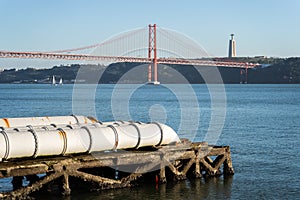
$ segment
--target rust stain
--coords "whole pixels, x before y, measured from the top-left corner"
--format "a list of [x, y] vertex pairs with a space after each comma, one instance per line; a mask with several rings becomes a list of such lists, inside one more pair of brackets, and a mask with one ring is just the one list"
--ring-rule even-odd
[[93, 117], [87, 117], [89, 118], [85, 118], [85, 122], [87, 123], [87, 119], [88, 119], [93, 123], [97, 123], [99, 121]]
[[7, 128], [10, 128], [10, 126], [9, 122], [7, 118], [3, 118], [3, 120], [5, 123]]
[[58, 131], [59, 136], [60, 134], [60, 139], [62, 139], [63, 141], [63, 136], [64, 132], [62, 131]]

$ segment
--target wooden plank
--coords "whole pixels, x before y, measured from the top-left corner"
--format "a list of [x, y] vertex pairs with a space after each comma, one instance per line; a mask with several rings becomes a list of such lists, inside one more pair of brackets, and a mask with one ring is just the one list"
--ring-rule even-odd
[[223, 154], [224, 154], [228, 151], [226, 151], [226, 148], [221, 147], [223, 148], [212, 148], [207, 155], [208, 156], [217, 156]]
[[182, 174], [186, 175], [188, 171], [192, 165], [193, 164], [195, 163], [195, 159], [190, 159], [188, 163], [184, 168], [182, 171]]
[[4, 178], [14, 176], [22, 176], [29, 175], [40, 174], [45, 173], [49, 171], [49, 167], [47, 165], [43, 164], [36, 164], [32, 165], [28, 164], [29, 165], [19, 165], [7, 167], [1, 167], [0, 170], [0, 178]]
[[217, 169], [219, 169], [226, 159], [226, 156], [223, 155], [219, 155], [218, 158], [221, 158], [217, 160], [214, 164], [215, 164], [214, 168]]
[[71, 194], [71, 190], [69, 186], [69, 177], [67, 173], [65, 173], [63, 174], [63, 178], [62, 185], [63, 183], [62, 187], [63, 189], [62, 193], [65, 197], [66, 196]]
[[108, 184], [121, 184], [121, 181], [111, 179], [99, 176], [94, 175], [79, 171], [72, 171], [68, 173], [70, 177], [71, 176], [72, 176], [83, 179], [83, 180], [92, 181], [98, 183], [99, 185]]
[[2, 194], [4, 198], [7, 197], [10, 199], [20, 199], [20, 197], [26, 197], [31, 193], [38, 190], [43, 186], [48, 183], [62, 176], [64, 174], [60, 173], [54, 173], [45, 177], [41, 180], [36, 182], [31, 185], [14, 191], [8, 194]]

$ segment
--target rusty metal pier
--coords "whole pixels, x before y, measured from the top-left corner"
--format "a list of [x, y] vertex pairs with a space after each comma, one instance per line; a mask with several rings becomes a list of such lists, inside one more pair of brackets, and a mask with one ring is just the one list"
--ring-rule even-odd
[[[183, 180], [187, 178], [196, 178], [225, 175], [234, 175], [229, 146], [211, 146], [204, 142], [193, 143], [183, 139], [182, 143], [165, 146], [151, 147], [142, 149], [97, 152], [90, 154], [82, 154], [48, 157], [42, 157], [34, 159], [30, 158], [26, 159], [11, 159], [7, 161], [0, 162], [0, 179], [11, 177], [12, 190], [0, 193], [0, 199], [25, 199], [39, 192], [59, 192], [62, 195], [70, 195], [73, 188], [77, 188], [84, 185], [89, 185], [88, 189], [99, 190], [117, 188], [131, 187], [143, 181], [152, 182], [155, 184], [160, 184], [173, 181]], [[78, 182], [84, 182], [87, 184], [78, 184]], [[23, 183], [26, 178], [27, 184]]]

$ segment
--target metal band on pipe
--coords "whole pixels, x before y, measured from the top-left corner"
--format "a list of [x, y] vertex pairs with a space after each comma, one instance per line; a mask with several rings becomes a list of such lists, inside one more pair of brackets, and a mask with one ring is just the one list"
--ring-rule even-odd
[[138, 149], [138, 148], [140, 144], [141, 138], [141, 134], [139, 129], [137, 125], [132, 123], [130, 124], [128, 125], [130, 125], [136, 128], [136, 129], [138, 133], [138, 140], [136, 146], [133, 148], [137, 149]]
[[67, 139], [66, 132], [61, 128], [56, 129], [60, 132], [63, 138], [64, 143], [62, 153], [61, 151], [61, 155], [64, 155], [66, 153], [67, 147]]
[[151, 122], [151, 124], [154, 124], [158, 126], [160, 130], [161, 136], [159, 143], [156, 145], [154, 146], [160, 146], [163, 140], [163, 131], [161, 125], [157, 122]]
[[90, 142], [89, 141], [89, 146], [86, 152], [86, 153], [90, 153], [91, 151], [93, 140], [92, 141], [92, 136], [90, 131], [86, 126], [82, 126], [81, 128], [86, 130], [89, 136]]
[[70, 115], [75, 118], [77, 124], [81, 124], [79, 122], [79, 120], [76, 115]]
[[32, 156], [34, 158], [36, 158], [38, 153], [38, 145], [39, 147], [38, 142], [38, 137], [35, 131], [31, 125], [26, 126], [30, 129], [27, 131], [31, 132], [34, 138], [35, 142], [35, 147], [34, 152]]
[[45, 130], [49, 130], [50, 129], [46, 126], [42, 126], [44, 127], [40, 127]]
[[74, 128], [70, 125], [66, 125], [67, 128], [73, 129]]
[[[113, 125], [119, 126], [121, 125], [117, 122], [114, 122]], [[111, 125], [110, 124], [110, 126], [111, 126]]]
[[115, 144], [113, 148], [114, 151], [116, 151], [118, 144], [119, 140], [117, 131], [115, 127], [111, 125], [106, 126], [110, 128], [113, 130], [113, 131], [115, 135]]
[[0, 132], [3, 134], [5, 140], [6, 148], [6, 149], [3, 159], [7, 159], [9, 155], [10, 146], [9, 141], [8, 135], [7, 134], [4, 129]]

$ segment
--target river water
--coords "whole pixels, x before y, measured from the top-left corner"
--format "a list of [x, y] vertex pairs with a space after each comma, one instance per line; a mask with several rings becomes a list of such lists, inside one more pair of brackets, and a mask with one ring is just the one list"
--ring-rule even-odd
[[[101, 121], [124, 120], [133, 120], [145, 122], [152, 121], [159, 121], [167, 124], [176, 130], [180, 137], [196, 141], [208, 140], [219, 145], [230, 145], [235, 173], [234, 177], [191, 180], [157, 186], [150, 184], [142, 185], [132, 188], [89, 193], [79, 193], [73, 191], [71, 199], [186, 199], [300, 199], [300, 193], [300, 89], [300, 85], [207, 85], [163, 85], [159, 86], [147, 85], [75, 85], [54, 86], [33, 84], [29, 85], [9, 84], [0, 84], [0, 117], [18, 117], [63, 115], [78, 114], [95, 116]], [[0, 190], [7, 190], [11, 187], [7, 180], [0, 182]], [[50, 199], [56, 199], [57, 197], [46, 196]]]

